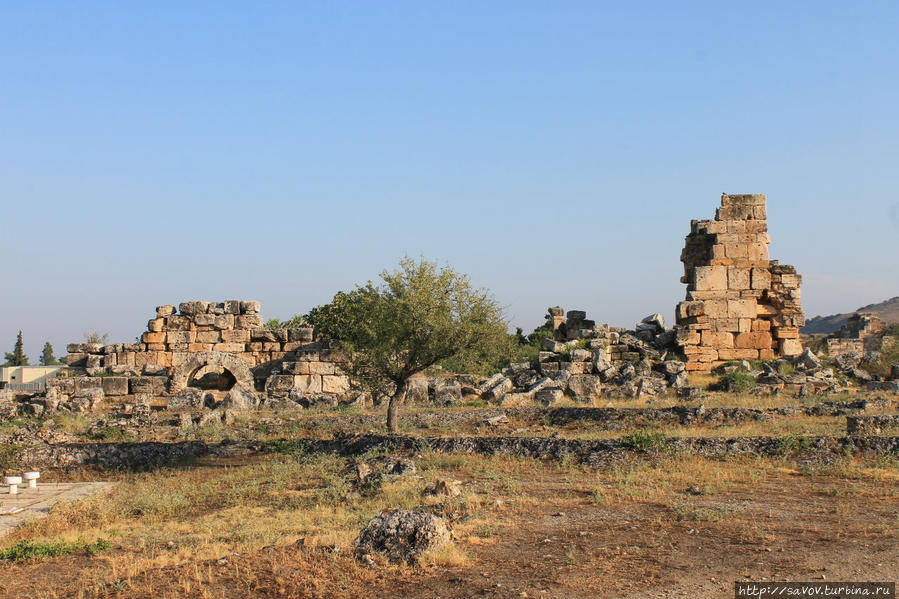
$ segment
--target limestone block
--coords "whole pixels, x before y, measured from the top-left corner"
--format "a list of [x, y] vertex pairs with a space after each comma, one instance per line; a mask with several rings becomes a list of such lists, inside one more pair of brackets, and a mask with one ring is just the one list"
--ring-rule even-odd
[[182, 302], [179, 306], [179, 312], [183, 315], [190, 315], [206, 313], [209, 305], [208, 302], [202, 301], [190, 301], [186, 302]]
[[225, 306], [224, 302], [217, 302], [215, 303], [209, 303], [207, 310], [208, 313], [215, 315], [223, 315], [225, 312]]
[[262, 342], [250, 342], [245, 345], [247, 351], [254, 352], [262, 352]]
[[758, 359], [759, 355], [759, 349], [721, 349], [718, 353], [718, 359], [723, 361], [740, 360], [751, 360]]
[[296, 377], [291, 375], [271, 375], [266, 380], [265, 387], [266, 395], [287, 395], [291, 390], [295, 388], [295, 381]]
[[769, 332], [749, 332], [747, 333], [739, 333], [734, 340], [735, 347], [739, 349], [770, 349], [773, 345], [773, 340]]
[[77, 353], [71, 352], [66, 355], [65, 359], [67, 366], [85, 366], [88, 354], [84, 353]]
[[175, 314], [175, 307], [172, 305], [164, 305], [156, 307], [157, 317], [162, 318]]
[[747, 258], [752, 262], [756, 263], [763, 262], [767, 262], [769, 258], [768, 248], [765, 242], [751, 243], [747, 248], [748, 252]]
[[202, 352], [213, 351], [213, 344], [209, 343], [203, 343], [195, 342], [189, 344], [188, 351], [193, 353], [198, 352]]
[[271, 352], [270, 353], [270, 359], [273, 360], [282, 360], [286, 357], [287, 353], [288, 352], [280, 351], [273, 351]]
[[102, 388], [105, 395], [110, 396], [114, 396], [127, 395], [129, 391], [128, 377], [102, 377]]
[[677, 309], [677, 318], [678, 322], [682, 319], [693, 317], [705, 314], [704, 302], [690, 301], [679, 302]]
[[165, 330], [169, 331], [188, 330], [191, 328], [191, 321], [189, 317], [178, 315], [165, 317]]
[[230, 330], [222, 330], [220, 333], [220, 337], [223, 342], [246, 344], [250, 342], [250, 333], [248, 330], [236, 329]]
[[238, 300], [228, 300], [224, 302], [224, 313], [229, 314], [235, 315], [239, 315], [241, 311], [240, 306], [241, 302]]
[[170, 331], [165, 334], [165, 342], [169, 344], [188, 344], [195, 341], [202, 342], [199, 338], [200, 333], [189, 331]]
[[750, 270], [745, 268], [732, 268], [728, 270], [728, 288], [732, 290], [741, 290], [750, 289]]
[[734, 333], [739, 333], [739, 318], [720, 318], [715, 321], [715, 329], [720, 332], [724, 331]]
[[164, 343], [148, 343], [146, 344], [148, 352], [154, 352], [167, 350], [168, 346]]
[[699, 345], [701, 341], [701, 336], [699, 332], [692, 331], [683, 327], [678, 327], [676, 333], [676, 340], [677, 344], [682, 346], [691, 345]]
[[198, 343], [219, 343], [223, 340], [220, 331], [197, 331], [195, 334], [195, 339], [192, 341], [196, 341]]
[[147, 332], [142, 335], [142, 341], [145, 343], [164, 343], [165, 339], [166, 333], [160, 332]]
[[337, 375], [326, 375], [321, 377], [322, 391], [324, 393], [342, 393], [350, 389], [349, 377]]
[[134, 352], [129, 352], [123, 351], [117, 353], [116, 356], [117, 365], [130, 366], [134, 366]]
[[235, 323], [235, 319], [234, 315], [230, 314], [224, 314], [220, 315], [215, 315], [214, 320], [213, 326], [217, 329], [221, 330], [226, 329], [232, 329]]
[[244, 329], [256, 329], [262, 327], [264, 323], [262, 317], [255, 315], [243, 315], [235, 317], [235, 328]]
[[774, 338], [783, 339], [798, 339], [800, 335], [799, 328], [795, 327], [780, 327], [773, 330]]
[[749, 255], [749, 248], [746, 244], [739, 242], [733, 242], [726, 244], [725, 251], [726, 257], [730, 259], [748, 259]]
[[280, 351], [282, 348], [282, 344], [278, 342], [263, 342], [262, 344], [264, 353], [265, 352]]
[[163, 329], [165, 322], [165, 318], [156, 318], [148, 321], [148, 332], [159, 332], [163, 331]]
[[244, 361], [250, 368], [254, 368], [262, 362], [258, 361], [255, 354], [247, 352], [236, 353], [235, 355]]
[[213, 351], [218, 351], [232, 353], [242, 353], [244, 349], [244, 344], [238, 343], [216, 343], [213, 347]]
[[161, 395], [165, 390], [165, 386], [167, 381], [167, 377], [157, 376], [138, 376], [129, 378], [129, 391], [131, 394], [144, 393], [153, 396]]
[[257, 328], [250, 331], [250, 337], [252, 341], [273, 342], [279, 341], [274, 329], [261, 328]]
[[803, 350], [801, 342], [798, 338], [786, 338], [780, 340], [780, 354], [784, 356], [793, 356], [801, 354]]
[[579, 401], [588, 401], [594, 399], [600, 394], [602, 387], [599, 375], [583, 374], [571, 375], [568, 381], [567, 392]]
[[193, 316], [193, 321], [195, 325], [200, 326], [212, 326], [215, 321], [216, 316], [212, 314], [205, 313], [201, 314], [197, 314]]
[[257, 314], [261, 309], [261, 304], [257, 301], [240, 301], [240, 307], [241, 313], [251, 315]]
[[752, 331], [771, 331], [771, 322], [768, 320], [761, 319], [757, 319], [752, 322]]
[[706, 300], [702, 302], [704, 314], [711, 318], [720, 318], [728, 316], [728, 306], [727, 301], [721, 300]]
[[758, 311], [756, 299], [733, 299], [727, 301], [727, 316], [730, 318], [743, 318], [756, 319]]
[[293, 386], [296, 391], [300, 393], [310, 394], [313, 393], [322, 393], [322, 377], [319, 375], [293, 375]]
[[739, 333], [752, 332], [752, 326], [753, 320], [749, 318], [740, 318], [739, 321]]
[[693, 272], [693, 289], [699, 291], [715, 291], [720, 290], [722, 291], [727, 289], [727, 271], [726, 267], [720, 266], [697, 266]]
[[287, 330], [289, 342], [298, 342], [307, 343], [313, 341], [313, 331], [312, 327], [301, 327], [299, 328], [292, 328]]
[[755, 290], [766, 290], [771, 288], [771, 275], [769, 270], [764, 268], [753, 268], [751, 271], [751, 288]]
[[734, 348], [734, 335], [730, 332], [721, 332], [703, 331], [701, 345], [711, 348]]
[[759, 349], [759, 359], [763, 360], [767, 360], [775, 358], [775, 353], [773, 349]]

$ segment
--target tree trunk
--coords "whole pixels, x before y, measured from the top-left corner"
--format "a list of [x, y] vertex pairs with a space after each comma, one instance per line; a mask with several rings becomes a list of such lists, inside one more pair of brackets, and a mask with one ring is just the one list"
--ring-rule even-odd
[[398, 433], [397, 413], [398, 407], [402, 404], [406, 391], [407, 385], [406, 381], [404, 381], [396, 386], [396, 390], [389, 400], [387, 412], [387, 426], [389, 434], [394, 434]]

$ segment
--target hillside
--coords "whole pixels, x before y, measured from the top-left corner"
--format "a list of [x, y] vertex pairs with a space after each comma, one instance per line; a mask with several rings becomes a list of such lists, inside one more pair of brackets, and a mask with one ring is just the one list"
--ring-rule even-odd
[[850, 315], [856, 312], [869, 312], [877, 314], [886, 324], [894, 324], [899, 323], [899, 295], [883, 302], [860, 307], [852, 312], [827, 316], [819, 316], [809, 319], [801, 330], [802, 334], [828, 334], [837, 331], [845, 322]]

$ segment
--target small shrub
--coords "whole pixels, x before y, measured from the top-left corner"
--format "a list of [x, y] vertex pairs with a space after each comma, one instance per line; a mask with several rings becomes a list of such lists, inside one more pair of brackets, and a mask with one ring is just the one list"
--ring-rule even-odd
[[756, 384], [754, 377], [747, 373], [738, 371], [727, 374], [723, 376], [715, 383], [709, 386], [709, 390], [714, 391], [724, 391], [736, 393], [745, 393], [751, 390]]
[[779, 448], [782, 454], [792, 454], [797, 453], [811, 449], [813, 445], [811, 439], [801, 435], [788, 435], [778, 440]]
[[664, 433], [658, 432], [651, 433], [647, 432], [636, 432], [621, 438], [620, 441], [623, 445], [632, 449], [643, 451], [661, 447], [664, 443], [666, 436]]

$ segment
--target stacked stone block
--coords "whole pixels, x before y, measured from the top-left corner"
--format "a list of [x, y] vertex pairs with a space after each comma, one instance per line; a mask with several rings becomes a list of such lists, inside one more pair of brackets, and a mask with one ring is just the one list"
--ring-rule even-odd
[[876, 351], [880, 349], [881, 341], [885, 328], [883, 321], [874, 313], [860, 312], [850, 316], [840, 330], [826, 340], [829, 354], [833, 356], [854, 352], [861, 353], [868, 351]]
[[766, 199], [762, 194], [723, 196], [714, 220], [692, 221], [681, 258], [685, 268], [685, 276], [680, 280], [688, 285], [686, 299], [677, 306], [676, 342], [687, 358], [687, 369], [691, 371], [707, 371], [727, 361], [749, 359], [767, 359], [800, 354], [799, 327], [805, 323], [800, 298], [801, 278], [793, 267], [769, 259], [768, 246]]
[[74, 367], [110, 370], [118, 365], [123, 372], [130, 369], [141, 371], [147, 366], [171, 370], [188, 360], [191, 355], [202, 352], [223, 352], [235, 355], [245, 361], [250, 369], [268, 362], [284, 359], [287, 354], [313, 342], [313, 331], [311, 327], [284, 329], [264, 329], [259, 302], [231, 300], [224, 302], [189, 301], [181, 303], [177, 309], [172, 305], [156, 307], [156, 317], [148, 322], [147, 329], [140, 337], [140, 343], [107, 345], [91, 344], [72, 344], [68, 346], [67, 365]]
[[59, 378], [58, 390], [61, 395], [76, 393], [83, 388], [102, 388], [106, 396], [117, 397], [140, 394], [155, 396], [182, 390], [191, 376], [204, 366], [223, 367], [234, 375], [240, 385], [251, 386], [271, 397], [281, 398], [289, 396], [296, 399], [322, 395], [336, 397], [349, 391], [349, 380], [340, 369], [336, 356], [320, 342], [315, 341], [313, 327], [283, 328], [264, 328], [259, 302], [231, 300], [223, 302], [193, 301], [156, 307], [156, 317], [150, 320], [138, 343], [102, 345], [98, 344], [68, 344], [67, 363], [75, 377]]

